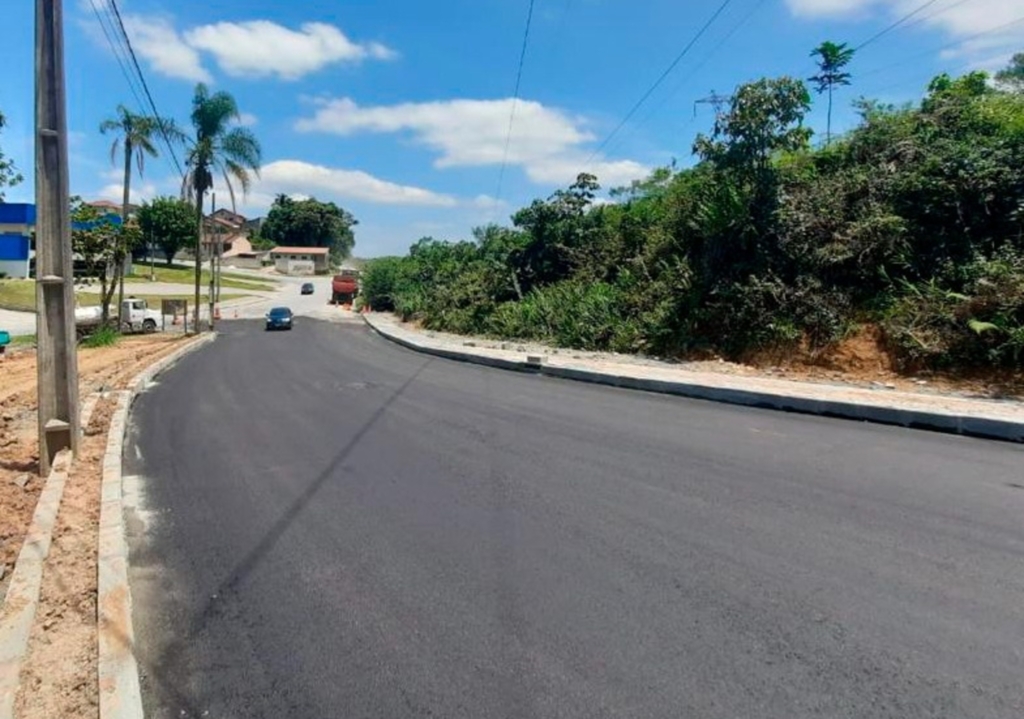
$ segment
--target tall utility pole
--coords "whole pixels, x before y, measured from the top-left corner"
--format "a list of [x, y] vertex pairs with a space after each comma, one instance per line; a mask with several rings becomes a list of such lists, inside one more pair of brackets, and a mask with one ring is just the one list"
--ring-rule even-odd
[[37, 215], [36, 238], [37, 363], [39, 458], [40, 473], [46, 476], [57, 453], [65, 447], [77, 452], [79, 440], [78, 374], [75, 335], [73, 268], [70, 220], [62, 0], [36, 0], [35, 89], [36, 114], [35, 173]]
[[720, 95], [713, 91], [709, 96], [699, 99], [694, 102], [694, 117], [697, 117], [697, 104], [709, 104], [713, 106], [717, 120], [723, 115], [723, 107], [732, 100], [732, 96]]
[[215, 285], [216, 241], [219, 229], [216, 224], [216, 193], [212, 192], [211, 219], [211, 223], [213, 227], [214, 234], [213, 238], [209, 238], [210, 254], [210, 283], [208, 293], [209, 315], [209, 327], [212, 332], [214, 328], [215, 302], [214, 289], [215, 291]]

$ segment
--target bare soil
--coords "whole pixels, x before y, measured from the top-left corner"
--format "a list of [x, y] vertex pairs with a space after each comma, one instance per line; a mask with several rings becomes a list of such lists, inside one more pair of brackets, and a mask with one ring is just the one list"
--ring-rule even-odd
[[52, 717], [96, 717], [98, 712], [97, 647], [97, 556], [102, 462], [106, 447], [108, 425], [117, 400], [110, 398], [98, 402], [78, 455], [71, 466], [52, 540], [50, 552], [44, 564], [40, 601], [25, 663], [22, 668], [20, 689], [14, 713], [20, 719], [48, 719]]
[[[96, 611], [97, 577], [96, 554], [103, 458], [113, 399], [99, 400], [79, 451], [72, 465], [58, 515], [49, 556], [45, 562], [39, 610], [36, 615], [15, 714], [24, 719], [60, 717], [96, 717], [98, 710]], [[38, 477], [39, 461], [36, 433], [36, 358], [34, 349], [18, 349], [0, 358], [0, 568], [0, 597], [5, 595], [13, 568], [45, 480]], [[91, 393], [122, 389], [149, 364], [179, 348], [185, 339], [180, 335], [125, 337], [112, 347], [78, 349], [80, 395], [83, 400]]]

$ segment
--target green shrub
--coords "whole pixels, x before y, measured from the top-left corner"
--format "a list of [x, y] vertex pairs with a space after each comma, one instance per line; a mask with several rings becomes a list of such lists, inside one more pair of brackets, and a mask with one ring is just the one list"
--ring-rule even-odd
[[95, 348], [111, 346], [117, 343], [122, 335], [113, 326], [105, 326], [99, 328], [82, 341], [82, 346], [90, 348]]

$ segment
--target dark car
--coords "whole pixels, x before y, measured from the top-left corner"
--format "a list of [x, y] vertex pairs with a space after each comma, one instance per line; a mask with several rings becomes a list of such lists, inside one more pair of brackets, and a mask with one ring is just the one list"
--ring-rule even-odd
[[270, 330], [283, 329], [288, 330], [292, 329], [293, 323], [293, 313], [288, 307], [274, 307], [266, 315], [266, 330]]
[[313, 283], [304, 283], [301, 287], [301, 295], [310, 295], [314, 293], [314, 287]]

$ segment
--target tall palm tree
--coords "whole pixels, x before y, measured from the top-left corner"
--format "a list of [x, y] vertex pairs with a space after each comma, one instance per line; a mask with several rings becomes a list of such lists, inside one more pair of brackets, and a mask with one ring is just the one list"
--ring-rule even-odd
[[852, 77], [850, 73], [843, 71], [855, 54], [855, 49], [847, 47], [847, 43], [837, 43], [826, 41], [812, 51], [811, 56], [817, 58], [819, 74], [808, 79], [816, 85], [815, 89], [820, 94], [828, 91], [828, 107], [826, 145], [830, 145], [831, 137], [831, 125], [833, 101], [833, 91], [835, 87], [849, 85]]
[[199, 327], [199, 315], [202, 242], [205, 194], [213, 188], [215, 176], [222, 177], [229, 192], [233, 210], [235, 206], [235, 190], [233, 182], [237, 182], [244, 194], [248, 192], [253, 176], [259, 177], [261, 158], [261, 147], [254, 134], [246, 128], [234, 125], [241, 118], [236, 102], [231, 94], [221, 91], [211, 94], [206, 86], [200, 82], [195, 88], [191, 118], [195, 136], [189, 139], [189, 148], [186, 154], [186, 172], [182, 188], [183, 194], [195, 204], [198, 229], [196, 244], [195, 293], [194, 322], [198, 332]]
[[[168, 139], [180, 142], [185, 136], [171, 120], [133, 113], [122, 105], [118, 105], [115, 117], [104, 120], [99, 127], [101, 134], [115, 134], [111, 149], [111, 162], [117, 164], [119, 152], [123, 150], [123, 168], [122, 227], [126, 227], [128, 221], [133, 161], [141, 178], [144, 173], [145, 157], [157, 157], [159, 153], [156, 146], [156, 138], [158, 134], [165, 134]], [[124, 275], [127, 253], [119, 249], [115, 254], [115, 279], [119, 288], [118, 308], [122, 307], [124, 291]], [[105, 322], [109, 315], [109, 298], [103, 298], [103, 318]]]

